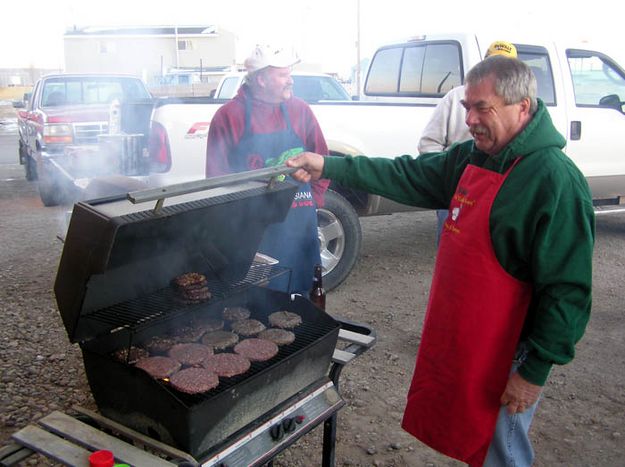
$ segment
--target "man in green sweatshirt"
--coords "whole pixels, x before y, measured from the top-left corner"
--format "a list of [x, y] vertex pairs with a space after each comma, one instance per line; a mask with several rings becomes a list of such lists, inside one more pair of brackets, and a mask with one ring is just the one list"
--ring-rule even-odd
[[532, 465], [534, 454], [527, 434], [540, 394], [553, 364], [566, 364], [574, 358], [575, 345], [583, 334], [590, 313], [594, 216], [590, 191], [583, 175], [562, 151], [566, 140], [557, 132], [542, 101], [536, 98], [536, 81], [530, 69], [520, 60], [496, 56], [487, 58], [468, 71], [463, 102], [472, 139], [440, 153], [431, 153], [416, 158], [406, 155], [394, 159], [359, 157], [325, 157], [309, 152], [287, 162], [288, 166], [301, 168], [293, 176], [301, 182], [326, 178], [406, 204], [435, 209], [449, 207], [435, 266], [429, 302], [402, 427], [432, 448], [474, 466]]

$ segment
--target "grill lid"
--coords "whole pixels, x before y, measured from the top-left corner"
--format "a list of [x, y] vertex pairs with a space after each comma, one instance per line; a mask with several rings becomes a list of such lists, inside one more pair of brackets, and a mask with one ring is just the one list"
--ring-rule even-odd
[[[155, 295], [161, 295], [175, 276], [191, 271], [203, 273], [213, 281], [230, 284], [243, 280], [250, 269], [265, 229], [269, 224], [284, 221], [298, 186], [292, 182], [275, 180], [274, 176], [291, 170], [282, 166], [220, 177], [128, 194], [128, 198], [118, 197], [80, 202], [74, 205], [54, 287], [58, 307], [71, 342], [84, 341], [113, 330], [115, 326], [102, 320], [84, 319], [96, 315], [103, 309], [115, 308], [120, 304]], [[155, 209], [141, 203], [157, 200]]]

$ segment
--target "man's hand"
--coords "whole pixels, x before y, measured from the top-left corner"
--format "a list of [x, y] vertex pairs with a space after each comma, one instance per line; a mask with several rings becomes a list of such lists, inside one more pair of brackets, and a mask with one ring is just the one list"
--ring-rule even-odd
[[301, 169], [293, 173], [291, 176], [298, 181], [306, 183], [310, 182], [312, 180], [319, 180], [322, 174], [324, 165], [324, 157], [318, 154], [309, 152], [304, 152], [298, 156], [291, 158], [286, 161], [286, 165], [289, 167], [297, 167]]
[[506, 387], [501, 397], [501, 404], [507, 407], [507, 412], [511, 415], [517, 413], [522, 413], [535, 403], [538, 399], [542, 390], [542, 387], [528, 382], [521, 377], [518, 372], [514, 372], [509, 379]]

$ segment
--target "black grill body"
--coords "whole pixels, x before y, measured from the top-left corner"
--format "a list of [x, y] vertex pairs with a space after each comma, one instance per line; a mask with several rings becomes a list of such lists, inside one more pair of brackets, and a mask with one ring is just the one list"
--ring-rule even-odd
[[[159, 210], [139, 209], [121, 197], [77, 203], [74, 208], [55, 283], [57, 303], [71, 342], [80, 342], [87, 376], [96, 404], [102, 414], [138, 431], [182, 449], [196, 457], [209, 452], [227, 438], [317, 381], [326, 377], [338, 336], [340, 324], [302, 297], [295, 297], [260, 286], [276, 275], [289, 272], [276, 266], [256, 264], [254, 257], [266, 225], [284, 220], [297, 187], [290, 182], [277, 182], [270, 186], [254, 182], [184, 197], [165, 205]], [[199, 395], [187, 395], [172, 388], [167, 382], [155, 379], [136, 367], [113, 357], [112, 352], [145, 342], [154, 336], [162, 336], [206, 318], [220, 319], [225, 306], [245, 306], [251, 310], [252, 317], [268, 325], [268, 314], [286, 309], [302, 316], [302, 324], [295, 329], [295, 343], [280, 347], [279, 354], [267, 362], [253, 362], [250, 370], [243, 375], [221, 380], [217, 388]], [[200, 272], [207, 276], [212, 298], [207, 302], [190, 305], [181, 304], [171, 284], [171, 278], [189, 271]]]
[[211, 448], [262, 416], [273, 408], [326, 375], [338, 336], [340, 325], [301, 296], [292, 301], [287, 294], [253, 286], [240, 294], [194, 312], [193, 316], [219, 317], [224, 306], [247, 306], [252, 312], [252, 317], [266, 323], [269, 313], [279, 310], [292, 311], [302, 316], [303, 324], [294, 329], [297, 338], [292, 344], [280, 347], [279, 354], [268, 362], [253, 362], [250, 370], [242, 375], [220, 381], [220, 385], [206, 394], [188, 395], [171, 388], [165, 381], [156, 380], [141, 370], [111, 358], [110, 351], [124, 347], [131, 340], [138, 344], [153, 335], [164, 335], [176, 322], [166, 321], [156, 328], [151, 326], [133, 336], [126, 332], [91, 340], [82, 345], [85, 367], [92, 393], [100, 411], [106, 416], [147, 435], [175, 446], [197, 457], [209, 453]]

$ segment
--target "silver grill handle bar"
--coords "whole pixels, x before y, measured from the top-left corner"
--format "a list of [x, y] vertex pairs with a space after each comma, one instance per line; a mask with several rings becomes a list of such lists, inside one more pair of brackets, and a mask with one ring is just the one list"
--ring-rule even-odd
[[130, 192], [127, 195], [127, 199], [134, 204], [158, 200], [156, 211], [160, 208], [165, 198], [182, 195], [247, 181], [269, 179], [269, 188], [272, 187], [276, 177], [280, 175], [289, 175], [295, 172], [298, 168], [293, 168], [282, 165], [226, 175], [188, 182], [176, 184], [152, 189]]

